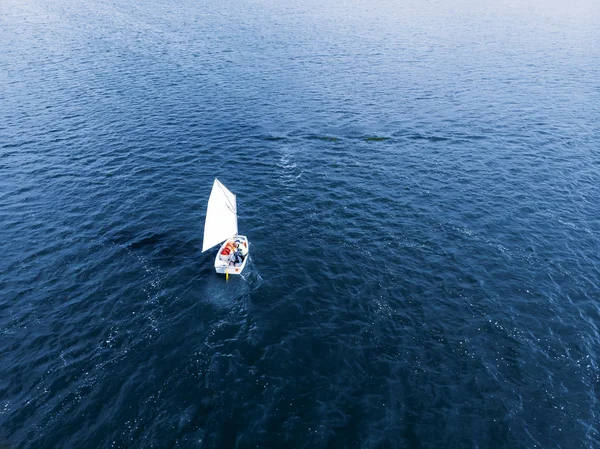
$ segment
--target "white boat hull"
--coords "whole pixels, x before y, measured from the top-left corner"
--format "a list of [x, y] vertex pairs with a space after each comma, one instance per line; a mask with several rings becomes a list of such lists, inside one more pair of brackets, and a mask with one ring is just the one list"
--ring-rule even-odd
[[[241, 274], [246, 265], [249, 258], [249, 243], [246, 236], [235, 235], [224, 242], [219, 249], [216, 256], [214, 266], [217, 273], [222, 274], [238, 275]], [[241, 245], [245, 245], [245, 253], [242, 257], [242, 262], [234, 262], [232, 253], [224, 254], [225, 248], [237, 241], [239, 241]]]

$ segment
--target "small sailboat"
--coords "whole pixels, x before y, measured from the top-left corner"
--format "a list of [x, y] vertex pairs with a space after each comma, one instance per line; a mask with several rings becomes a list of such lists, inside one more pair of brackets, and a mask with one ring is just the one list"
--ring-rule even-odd
[[226, 274], [241, 274], [249, 258], [249, 244], [246, 236], [238, 235], [236, 196], [225, 187], [219, 180], [215, 179], [208, 202], [204, 231], [202, 253], [222, 243], [216, 256], [214, 266], [217, 273]]

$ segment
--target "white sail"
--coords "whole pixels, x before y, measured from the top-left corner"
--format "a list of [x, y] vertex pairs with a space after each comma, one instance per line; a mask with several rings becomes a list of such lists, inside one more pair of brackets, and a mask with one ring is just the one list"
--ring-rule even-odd
[[204, 234], [202, 252], [206, 251], [230, 237], [237, 234], [238, 229], [237, 222], [236, 196], [231, 192], [217, 179], [215, 179], [208, 203], [204, 230]]

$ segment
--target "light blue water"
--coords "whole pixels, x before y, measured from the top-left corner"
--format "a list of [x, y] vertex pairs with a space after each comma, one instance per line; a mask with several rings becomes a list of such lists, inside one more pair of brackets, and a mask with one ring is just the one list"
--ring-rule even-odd
[[[595, 448], [599, 446], [600, 242], [600, 7], [592, 2], [506, 1], [491, 5], [473, 1], [375, 2], [158, 1], [2, 0], [0, 10], [0, 441], [12, 448], [303, 448]], [[251, 239], [251, 259], [243, 277], [225, 282], [212, 268], [214, 254], [200, 253], [206, 204], [215, 175], [238, 196], [240, 231]]]

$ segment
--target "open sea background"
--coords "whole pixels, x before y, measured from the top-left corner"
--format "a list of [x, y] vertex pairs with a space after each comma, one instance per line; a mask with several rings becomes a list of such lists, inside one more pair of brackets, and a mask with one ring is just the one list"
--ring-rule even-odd
[[[600, 3], [589, 0], [403, 1], [131, 0], [0, 0], [0, 447], [22, 448], [599, 448], [600, 440]], [[251, 239], [251, 259], [242, 277], [224, 278], [213, 273], [214, 251], [201, 254], [204, 211], [215, 175], [238, 196], [240, 231]]]

